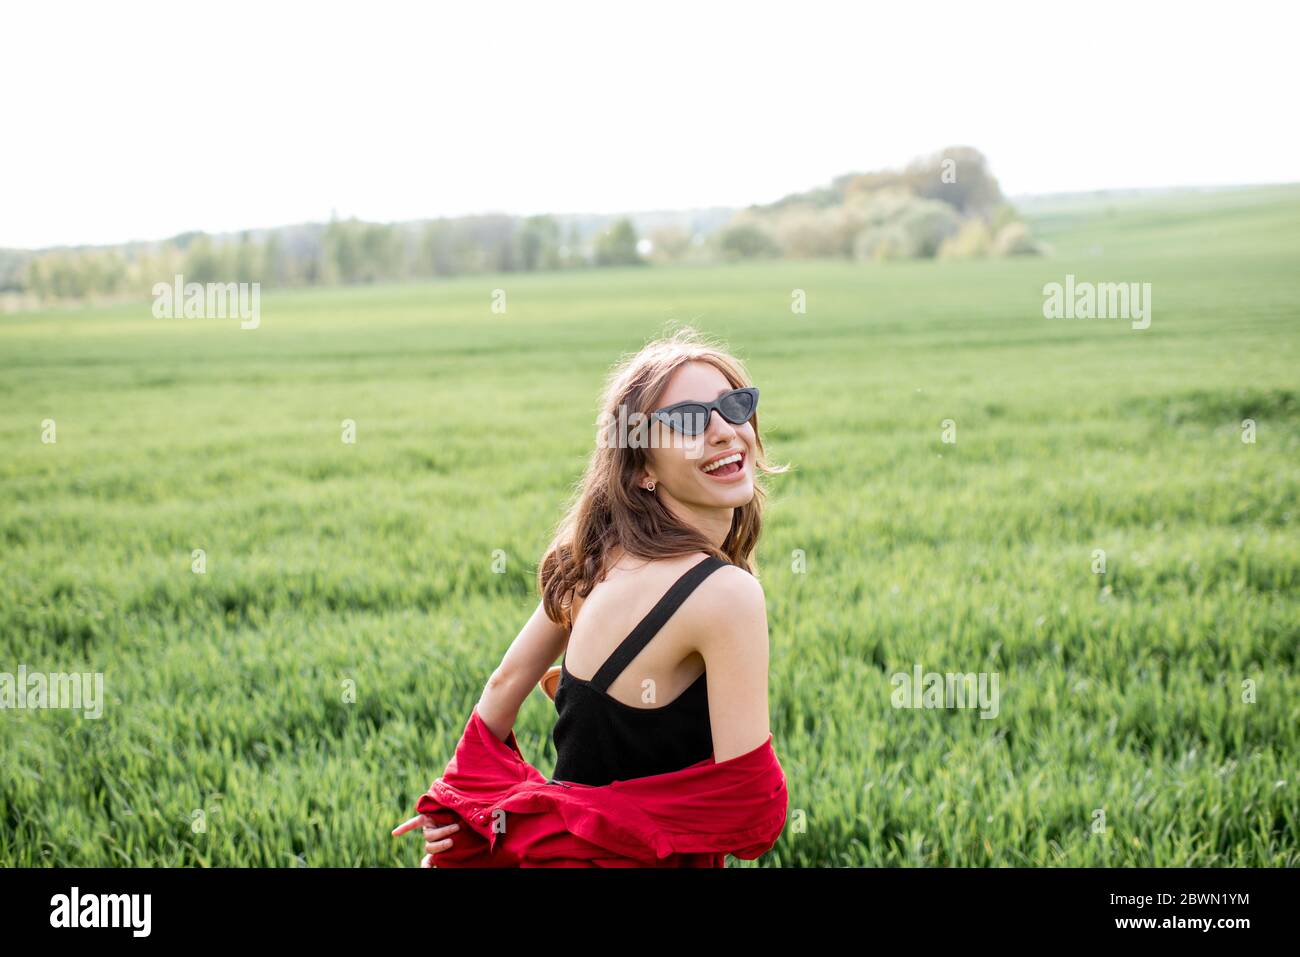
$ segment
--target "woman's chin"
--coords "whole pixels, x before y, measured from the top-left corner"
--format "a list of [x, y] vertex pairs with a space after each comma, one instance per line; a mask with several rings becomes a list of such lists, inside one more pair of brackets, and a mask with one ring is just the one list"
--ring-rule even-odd
[[747, 478], [728, 485], [724, 485], [706, 490], [701, 504], [719, 508], [738, 508], [747, 505], [754, 498], [754, 488], [752, 480]]

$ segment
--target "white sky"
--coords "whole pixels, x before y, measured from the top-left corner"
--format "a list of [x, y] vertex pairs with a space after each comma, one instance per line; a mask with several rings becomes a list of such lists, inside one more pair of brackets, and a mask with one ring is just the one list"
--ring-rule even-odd
[[480, 212], [609, 212], [767, 202], [846, 172], [893, 166], [952, 143], [981, 148], [1008, 194], [1151, 186], [1297, 181], [1297, 4], [1233, 4], [916, 2], [832, 3], [602, 2], [357, 4], [21, 2], [0, 5], [0, 246], [23, 247], [161, 238], [189, 229], [221, 231], [351, 216], [383, 221]]

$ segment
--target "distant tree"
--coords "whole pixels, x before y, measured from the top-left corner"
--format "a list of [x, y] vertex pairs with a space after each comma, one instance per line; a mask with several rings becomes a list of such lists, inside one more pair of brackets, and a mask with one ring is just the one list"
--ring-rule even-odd
[[865, 198], [870, 198], [881, 192], [894, 193], [902, 192], [911, 193], [915, 190], [903, 174], [891, 171], [882, 171], [863, 174], [856, 174], [844, 183], [842, 189], [846, 203], [850, 204]]
[[715, 238], [715, 243], [723, 259], [732, 260], [773, 257], [779, 255], [780, 249], [770, 236], [754, 223], [742, 222], [725, 227]]
[[906, 170], [905, 177], [916, 195], [942, 201], [966, 214], [989, 218], [1004, 202], [1004, 197], [996, 179], [989, 170], [987, 160], [979, 150], [966, 146], [952, 146], [928, 157], [914, 161]]
[[650, 260], [666, 263], [683, 261], [687, 257], [691, 249], [693, 237], [688, 231], [678, 226], [663, 226], [651, 232], [648, 238], [651, 243]]
[[241, 236], [235, 255], [235, 267], [233, 279], [239, 282], [262, 282], [264, 278], [264, 251], [262, 245], [253, 242], [249, 234], [246, 230]]
[[587, 261], [583, 248], [580, 232], [576, 222], [571, 221], [566, 239], [562, 248], [560, 258], [562, 267], [574, 267], [586, 265]]
[[404, 244], [395, 226], [382, 224], [366, 224], [357, 229], [357, 244], [359, 251], [359, 261], [357, 269], [357, 279], [368, 282], [399, 278], [404, 270]]
[[645, 263], [637, 249], [638, 237], [635, 228], [628, 218], [620, 218], [609, 228], [597, 236], [595, 244], [595, 264], [601, 266], [635, 265]]
[[1028, 228], [1023, 221], [1013, 221], [1006, 223], [995, 231], [992, 247], [992, 255], [1000, 256], [1042, 255], [1044, 251], [1042, 245], [1030, 237]]
[[455, 267], [452, 242], [454, 233], [448, 219], [440, 218], [426, 224], [420, 241], [417, 274], [424, 276], [447, 276], [453, 274]]
[[182, 251], [187, 250], [190, 244], [196, 239], [206, 234], [200, 231], [189, 231], [177, 235], [170, 240], [170, 243]]
[[937, 255], [943, 243], [959, 231], [963, 219], [956, 210], [943, 202], [890, 191], [878, 194], [870, 201], [861, 204], [857, 210], [864, 220], [864, 226], [853, 242], [853, 255], [858, 259], [930, 258]]
[[127, 290], [127, 264], [121, 253], [114, 249], [64, 249], [36, 255], [26, 262], [22, 280], [23, 287], [42, 300], [80, 299], [104, 295], [114, 295]]
[[322, 281], [327, 282], [338, 282], [349, 283], [357, 281], [362, 272], [363, 256], [358, 234], [358, 222], [354, 219], [345, 221], [334, 219], [327, 224], [322, 240]]
[[267, 239], [262, 249], [263, 259], [263, 279], [268, 285], [277, 286], [289, 285], [290, 281], [288, 266], [280, 240], [276, 234], [272, 233]]
[[527, 217], [518, 233], [519, 259], [520, 268], [527, 271], [557, 269], [560, 262], [560, 229], [555, 219], [548, 215]]
[[821, 208], [799, 205], [777, 210], [769, 226], [769, 230], [782, 255], [792, 258], [809, 258], [847, 256], [851, 254], [853, 239], [862, 224], [843, 206]]
[[994, 237], [988, 226], [982, 219], [974, 218], [965, 221], [957, 233], [944, 241], [939, 250], [939, 258], [948, 259], [973, 259], [987, 257], [993, 250]]
[[200, 234], [192, 239], [187, 245], [182, 266], [185, 281], [203, 284], [211, 282], [228, 281], [226, 277], [222, 275], [221, 260], [209, 236], [205, 234]]

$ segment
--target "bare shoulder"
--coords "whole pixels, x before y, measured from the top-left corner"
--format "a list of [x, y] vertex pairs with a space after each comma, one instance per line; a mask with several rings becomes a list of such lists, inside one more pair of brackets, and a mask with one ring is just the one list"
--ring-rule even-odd
[[741, 567], [734, 565], [725, 565], [710, 575], [701, 588], [702, 592], [716, 602], [723, 602], [750, 610], [763, 607], [765, 599], [763, 589], [757, 578]]
[[701, 651], [708, 645], [737, 645], [750, 648], [759, 643], [767, 645], [767, 629], [765, 596], [760, 582], [745, 569], [729, 564], [712, 573], [697, 589], [692, 601], [687, 603], [689, 626]]

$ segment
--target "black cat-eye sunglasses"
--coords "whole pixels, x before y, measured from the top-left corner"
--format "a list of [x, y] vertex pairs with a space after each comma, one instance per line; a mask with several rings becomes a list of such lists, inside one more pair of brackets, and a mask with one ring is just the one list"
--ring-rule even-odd
[[653, 412], [651, 416], [684, 435], [699, 435], [706, 430], [711, 413], [716, 410], [724, 420], [734, 425], [742, 424], [751, 418], [757, 407], [759, 391], [755, 386], [730, 390], [711, 402], [687, 401], [674, 404]]

